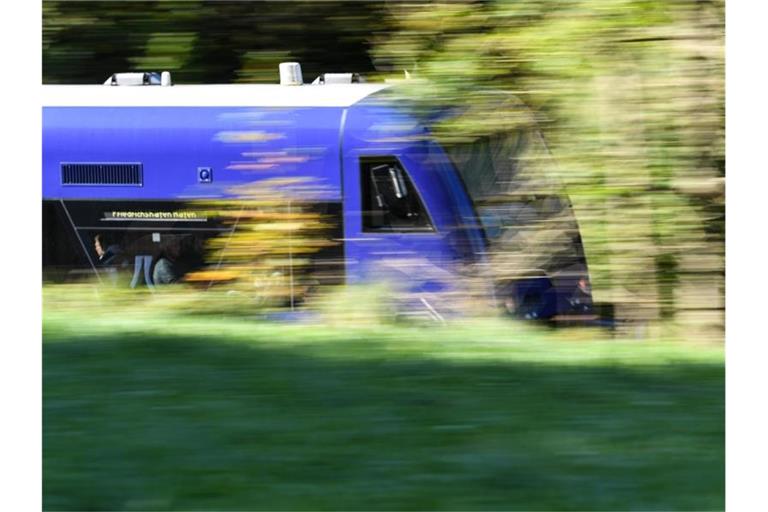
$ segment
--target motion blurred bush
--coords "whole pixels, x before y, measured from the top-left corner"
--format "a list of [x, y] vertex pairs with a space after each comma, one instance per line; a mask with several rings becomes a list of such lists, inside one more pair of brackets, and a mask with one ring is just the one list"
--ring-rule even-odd
[[231, 230], [208, 240], [205, 255], [206, 267], [184, 276], [187, 283], [201, 283], [234, 299], [243, 299], [252, 306], [295, 306], [297, 301], [304, 300], [318, 278], [313, 274], [312, 255], [322, 249], [340, 243], [332, 240], [331, 233], [333, 220], [312, 209], [312, 201], [304, 198], [313, 186], [309, 180], [295, 178], [266, 180], [232, 188], [235, 199], [196, 203], [196, 207], [205, 211], [207, 215], [218, 219]]
[[372, 54], [379, 69], [408, 70], [425, 81], [404, 82], [401, 91], [414, 102], [431, 105], [471, 105], [462, 114], [435, 128], [439, 136], [449, 139], [457, 132], [470, 133], [479, 139], [528, 121], [510, 109], [499, 109], [499, 95], [517, 99], [531, 108], [558, 165], [546, 170], [563, 182], [575, 208], [587, 254], [596, 300], [614, 303], [619, 318], [645, 320], [668, 319], [683, 327], [722, 330], [724, 314], [724, 2], [620, 0], [583, 0], [568, 2], [527, 0], [519, 2], [466, 2], [390, 4], [390, 18], [396, 30], [379, 38]]

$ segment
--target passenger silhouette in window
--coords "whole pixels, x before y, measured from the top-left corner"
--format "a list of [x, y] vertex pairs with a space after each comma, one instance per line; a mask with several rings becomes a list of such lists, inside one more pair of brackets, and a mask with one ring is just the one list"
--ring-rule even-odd
[[100, 234], [96, 234], [94, 238], [94, 249], [97, 255], [97, 261], [99, 265], [106, 266], [112, 265], [116, 263], [116, 260], [122, 251], [119, 245], [113, 242], [107, 235]]

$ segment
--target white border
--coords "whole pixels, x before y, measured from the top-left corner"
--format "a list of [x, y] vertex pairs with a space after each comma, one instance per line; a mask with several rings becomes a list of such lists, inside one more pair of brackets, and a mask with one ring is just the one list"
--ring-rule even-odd
[[768, 496], [766, 492], [766, 469], [768, 453], [768, 417], [765, 394], [768, 387], [766, 366], [768, 362], [766, 323], [768, 304], [766, 278], [768, 263], [766, 255], [766, 205], [768, 162], [765, 151], [766, 143], [766, 68], [765, 50], [768, 46], [765, 34], [766, 9], [764, 3], [727, 1], [726, 6], [726, 150], [727, 154], [726, 231], [726, 346], [727, 368], [726, 397], [726, 506], [731, 511], [768, 510]]
[[0, 505], [3, 510], [40, 510], [42, 506], [42, 389], [41, 298], [41, 112], [39, 98], [42, 52], [41, 2], [4, 2], [1, 8], [0, 46], [3, 50], [3, 69], [7, 77], [2, 87], [3, 113], [1, 124], [4, 186], [2, 198], [3, 242], [0, 252], [2, 275], [2, 328], [0, 384], [3, 408], [1, 441], [3, 490]]

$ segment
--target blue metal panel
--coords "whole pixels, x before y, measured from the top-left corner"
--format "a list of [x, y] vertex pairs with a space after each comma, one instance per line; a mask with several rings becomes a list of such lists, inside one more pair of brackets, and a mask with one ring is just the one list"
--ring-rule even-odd
[[[179, 199], [229, 197], [233, 185], [273, 178], [313, 178], [312, 198], [320, 200], [341, 200], [341, 186], [339, 168], [339, 126], [342, 109], [329, 107], [301, 108], [204, 107], [44, 107], [43, 112], [43, 197], [47, 199]], [[61, 163], [137, 163], [143, 165], [143, 187], [86, 186], [61, 186]], [[213, 179], [209, 181], [198, 179], [201, 166], [211, 168]]]
[[[431, 140], [428, 131], [408, 112], [395, 108], [374, 96], [349, 109], [342, 141], [344, 197], [344, 230], [348, 280], [354, 281], [373, 277], [390, 282], [408, 282], [413, 290], [443, 289], [451, 283], [456, 264], [470, 262], [482, 252], [483, 242], [481, 230], [475, 218], [471, 202], [448, 158], [436, 143]], [[434, 224], [435, 232], [364, 232], [362, 222], [362, 205], [360, 175], [360, 159], [366, 157], [380, 157], [395, 156], [404, 167], [420, 194]]]

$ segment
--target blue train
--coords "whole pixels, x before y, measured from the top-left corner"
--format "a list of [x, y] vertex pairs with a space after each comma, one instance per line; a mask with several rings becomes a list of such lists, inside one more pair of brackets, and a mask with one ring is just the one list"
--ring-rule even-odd
[[[128, 267], [132, 285], [155, 285], [164, 278], [159, 263], [165, 256], [176, 264], [176, 279], [204, 264], [204, 241], [234, 228], [188, 212], [189, 202], [231, 199], [235, 185], [276, 179], [311, 178], [316, 186], [302, 191], [303, 198], [336, 223], [330, 236], [339, 243], [317, 254], [317, 264], [336, 270], [324, 273], [327, 282], [360, 282], [375, 278], [404, 283], [413, 291], [428, 294], [451, 288], [462, 272], [471, 267], [492, 281], [489, 293], [508, 313], [527, 318], [556, 319], [592, 315], [592, 302], [587, 265], [577, 225], [567, 198], [542, 177], [549, 158], [540, 135], [533, 126], [455, 144], [441, 144], [431, 132], [429, 123], [456, 110], [449, 108], [430, 117], [409, 108], [393, 94], [398, 85], [362, 83], [353, 74], [325, 74], [312, 84], [303, 84], [298, 65], [281, 65], [281, 85], [173, 85], [168, 74], [135, 73], [114, 75], [100, 86], [45, 86], [43, 114], [43, 262], [45, 279], [58, 280], [84, 275], [103, 276], [102, 262], [118, 256]], [[421, 262], [410, 266], [390, 265], [393, 259]], [[439, 307], [422, 301], [439, 316]], [[169, 241], [177, 248], [169, 254]]]

